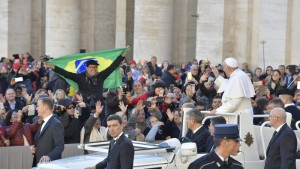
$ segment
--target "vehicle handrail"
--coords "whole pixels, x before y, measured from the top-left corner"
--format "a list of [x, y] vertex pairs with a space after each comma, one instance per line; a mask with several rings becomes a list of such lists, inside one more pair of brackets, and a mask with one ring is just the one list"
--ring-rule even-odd
[[[300, 128], [299, 127], [300, 121], [297, 121], [295, 124], [295, 126], [298, 132], [300, 132]], [[296, 137], [297, 139], [298, 144], [300, 144], [300, 139], [299, 141], [298, 137]]]
[[[241, 113], [216, 113], [216, 115], [220, 115], [231, 116], [236, 116], [240, 114]], [[200, 111], [201, 113], [206, 114], [211, 114], [211, 112], [209, 111]]]
[[299, 127], [300, 121], [297, 121], [295, 124], [295, 126], [298, 132], [299, 131], [300, 133], [300, 128]]
[[265, 126], [266, 125], [270, 123], [270, 121], [267, 121], [263, 123], [260, 128], [260, 132], [262, 144], [264, 155], [264, 159], [261, 160], [267, 159], [266, 158], [266, 147], [263, 137], [264, 136], [263, 133], [263, 129]]
[[214, 118], [216, 116], [205, 116], [207, 117], [203, 118], [202, 123], [204, 125], [206, 120]]
[[269, 115], [268, 114], [265, 114], [261, 115], [253, 115], [253, 118], [258, 118], [265, 117], [269, 117]]

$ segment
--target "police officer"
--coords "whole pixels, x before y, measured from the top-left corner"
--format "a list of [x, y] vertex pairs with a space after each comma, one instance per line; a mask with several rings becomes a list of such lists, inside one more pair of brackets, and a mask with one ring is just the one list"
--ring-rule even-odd
[[240, 140], [238, 126], [235, 124], [216, 124], [215, 127], [214, 140], [216, 147], [215, 151], [212, 152], [196, 160], [189, 165], [188, 169], [200, 169], [198, 168], [205, 169], [243, 169], [243, 168], [242, 164], [231, 157], [229, 156], [232, 155], [237, 155], [240, 145]]

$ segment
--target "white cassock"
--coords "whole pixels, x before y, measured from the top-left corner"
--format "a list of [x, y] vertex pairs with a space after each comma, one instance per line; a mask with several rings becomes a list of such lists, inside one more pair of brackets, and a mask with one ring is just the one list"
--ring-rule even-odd
[[[229, 80], [226, 79], [221, 76], [220, 76], [215, 80], [215, 84], [217, 88], [219, 87], [218, 93], [219, 92], [223, 92], [224, 90], [224, 93], [222, 97], [222, 106], [217, 109], [216, 110], [217, 113], [249, 113], [253, 118], [253, 109], [251, 103], [251, 99], [255, 94], [254, 88], [250, 79], [246, 73], [239, 69], [237, 69], [232, 73], [231, 74]], [[231, 118], [226, 122], [229, 123], [237, 123], [236, 118]]]

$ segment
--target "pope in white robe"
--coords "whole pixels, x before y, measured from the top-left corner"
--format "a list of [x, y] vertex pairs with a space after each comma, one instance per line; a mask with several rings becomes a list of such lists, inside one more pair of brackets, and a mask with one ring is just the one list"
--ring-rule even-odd
[[[216, 109], [216, 113], [248, 113], [252, 119], [253, 113], [253, 109], [251, 103], [251, 99], [255, 94], [254, 88], [250, 79], [247, 74], [238, 68], [238, 63], [236, 59], [232, 58], [226, 58], [223, 63], [223, 69], [226, 74], [230, 79], [225, 79], [224, 77], [218, 76], [215, 81], [216, 88], [219, 88], [218, 92], [220, 93], [224, 91], [222, 98], [222, 106]], [[236, 118], [230, 118], [228, 123], [237, 123]], [[217, 70], [213, 70], [214, 73]]]

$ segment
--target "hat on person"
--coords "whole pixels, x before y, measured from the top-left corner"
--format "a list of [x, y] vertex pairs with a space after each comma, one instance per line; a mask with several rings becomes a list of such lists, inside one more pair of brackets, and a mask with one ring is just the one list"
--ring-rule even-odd
[[281, 95], [289, 95], [293, 97], [294, 97], [294, 96], [293, 92], [289, 89], [285, 88], [283, 88], [279, 90], [277, 94], [278, 96]]
[[147, 80], [147, 78], [143, 76], [139, 78], [139, 81], [143, 83], [145, 83]]
[[99, 65], [97, 61], [93, 59], [89, 59], [91, 60], [86, 61], [86, 67], [88, 67], [90, 65], [97, 65], [98, 66]]
[[16, 86], [14, 88], [14, 90], [18, 89], [22, 90], [22, 88], [26, 88], [26, 85], [21, 83], [20, 83], [16, 84]]
[[65, 108], [69, 107], [72, 103], [73, 104], [72, 100], [65, 98], [58, 100], [57, 104], [60, 105], [64, 106]]
[[238, 125], [234, 124], [217, 124], [213, 127], [215, 127], [214, 132], [214, 140], [223, 139], [232, 139], [238, 141], [243, 141], [240, 139]]
[[129, 63], [132, 64], [136, 64], [136, 63], [132, 58], [132, 61], [131, 59]]
[[236, 68], [238, 67], [238, 63], [236, 59], [234, 58], [230, 58], [232, 57], [228, 58], [227, 58], [224, 60], [225, 64], [229, 66], [229, 67]]
[[154, 91], [155, 89], [160, 87], [165, 88], [166, 87], [165, 82], [161, 80], [157, 80], [152, 86]]
[[21, 66], [17, 63], [14, 63], [13, 65], [13, 69], [19, 69], [20, 67]]

